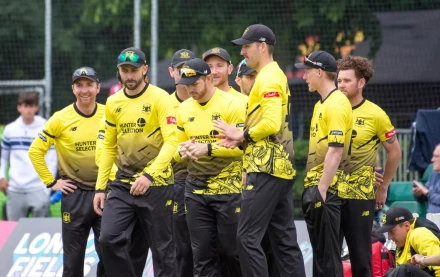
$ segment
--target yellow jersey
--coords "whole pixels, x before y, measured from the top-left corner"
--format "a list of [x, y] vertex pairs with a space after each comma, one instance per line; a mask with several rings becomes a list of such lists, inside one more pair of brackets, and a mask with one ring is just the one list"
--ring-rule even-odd
[[79, 188], [87, 190], [94, 190], [97, 178], [98, 168], [95, 162], [96, 140], [100, 123], [104, 114], [104, 106], [97, 103], [94, 112], [90, 115], [86, 115], [80, 112], [75, 103], [55, 113], [46, 123], [43, 129], [34, 140], [29, 150], [29, 156], [37, 172], [44, 183], [48, 186], [55, 184], [55, 178], [50, 172], [45, 162], [44, 157], [51, 145], [55, 145], [58, 159], [58, 167], [60, 178], [73, 180]]
[[253, 87], [250, 93], [246, 110], [245, 130], [244, 135], [246, 143], [243, 168], [248, 173], [255, 172], [266, 173], [279, 178], [291, 180], [296, 174], [294, 166], [293, 136], [291, 126], [290, 103], [289, 105], [290, 92], [286, 76], [276, 62], [271, 62], [263, 67], [257, 76]]
[[230, 85], [230, 89], [227, 92], [232, 95], [236, 97], [241, 100], [244, 104], [247, 104], [248, 100], [248, 96], [237, 91], [232, 87]]
[[[202, 105], [191, 98], [180, 104], [177, 115], [178, 143], [193, 139], [197, 142], [208, 145], [208, 152], [206, 156], [199, 156], [197, 161], [192, 160], [188, 160], [188, 176], [198, 180], [197, 184], [192, 187], [187, 186], [187, 190], [191, 190], [195, 194], [215, 195], [220, 194], [232, 194], [241, 193], [242, 183], [242, 159], [243, 151], [238, 148], [230, 149], [222, 147], [216, 144], [220, 140], [214, 136], [218, 134], [212, 121], [220, 119], [228, 124], [232, 124], [243, 129], [245, 113], [245, 106], [234, 97], [216, 88], [214, 95], [206, 104]], [[175, 155], [176, 160], [180, 160], [180, 156], [178, 152]]]
[[328, 189], [329, 192], [336, 194], [338, 189], [338, 184], [346, 183], [347, 176], [346, 175], [349, 163], [349, 154], [352, 132], [353, 120], [351, 104], [347, 98], [341, 91], [334, 89], [326, 98], [317, 102], [314, 107], [313, 115], [311, 121], [308, 158], [306, 168], [306, 176], [304, 182], [305, 188], [319, 184], [321, 178], [324, 170], [324, 161], [329, 147], [343, 147], [343, 152], [340, 165]]
[[[187, 170], [187, 164], [186, 160], [182, 160], [181, 162], [177, 162], [174, 158], [172, 161], [172, 166], [175, 180], [179, 180], [183, 181], [185, 180], [188, 173]], [[175, 92], [170, 95], [170, 103], [173, 107], [175, 111], [176, 115], [180, 105], [183, 101], [178, 97], [177, 92]], [[177, 137], [177, 133], [176, 131], [176, 135]]]
[[[396, 267], [406, 264], [411, 264], [411, 256], [412, 258], [411, 248], [416, 253], [425, 256], [434, 256], [440, 252], [440, 242], [438, 238], [430, 231], [425, 227], [420, 227], [414, 228], [417, 217], [411, 226], [406, 238], [405, 246], [401, 249], [396, 249], [396, 254], [395, 263]], [[435, 276], [440, 277], [440, 266], [428, 266], [429, 270], [435, 273]]]
[[344, 199], [375, 200], [374, 186], [375, 182], [375, 174], [374, 170], [378, 149], [381, 143], [395, 136], [395, 131], [387, 114], [377, 105], [365, 99], [359, 104], [352, 108], [354, 125], [353, 124], [352, 143], [349, 170], [349, 177], [348, 184], [341, 184], [339, 187], [339, 196]]
[[[103, 147], [103, 144], [105, 136], [105, 117], [102, 117], [101, 123], [100, 124], [97, 138], [96, 143], [96, 150], [95, 161], [98, 166], [99, 164], [101, 155]], [[111, 172], [109, 176], [109, 180], [115, 180], [116, 178], [117, 167], [116, 164], [113, 164]]]
[[167, 92], [157, 87], [147, 83], [142, 91], [138, 94], [133, 96], [126, 94], [125, 89], [108, 98], [105, 108], [106, 125], [105, 130], [105, 135], [99, 168], [98, 180], [96, 186], [96, 190], [104, 190], [114, 161], [118, 168], [116, 179], [131, 184], [141, 175], [145, 176], [152, 182], [151, 186], [160, 186], [173, 184], [174, 180], [171, 165], [171, 159], [177, 148], [177, 138], [175, 132], [175, 126], [176, 122], [173, 107], [169, 105], [169, 96]]

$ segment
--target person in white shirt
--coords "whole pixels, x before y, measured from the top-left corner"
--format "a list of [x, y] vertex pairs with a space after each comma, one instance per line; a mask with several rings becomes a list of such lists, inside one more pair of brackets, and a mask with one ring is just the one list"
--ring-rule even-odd
[[[0, 177], [0, 191], [7, 195], [7, 200], [6, 207], [8, 220], [18, 221], [21, 217], [27, 217], [30, 211], [33, 217], [47, 217], [49, 213], [49, 191], [40, 179], [33, 166], [28, 155], [28, 151], [31, 144], [34, 139], [42, 129], [46, 121], [44, 118], [35, 115], [39, 108], [39, 94], [33, 92], [19, 93], [17, 109], [21, 116], [5, 127], [1, 144]], [[55, 148], [53, 146], [45, 157], [48, 166], [52, 174], [56, 175], [57, 171], [57, 160]], [[8, 172], [9, 178], [9, 182], [6, 178]]]

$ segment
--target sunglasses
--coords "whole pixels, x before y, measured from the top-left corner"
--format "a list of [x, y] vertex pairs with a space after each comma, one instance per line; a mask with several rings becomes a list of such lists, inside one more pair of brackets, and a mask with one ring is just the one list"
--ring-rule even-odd
[[97, 79], [98, 79], [98, 75], [94, 69], [88, 67], [84, 67], [76, 70], [75, 71], [72, 76], [72, 79], [79, 77], [85, 76], [90, 77]]
[[187, 77], [192, 77], [198, 75], [196, 74], [203, 75], [207, 75], [203, 73], [190, 68], [181, 68], [179, 72], [182, 76], [182, 78], [184, 74], [186, 78]]
[[310, 67], [315, 68], [321, 69], [325, 69], [325, 66], [320, 62], [313, 61], [309, 59], [306, 57], [304, 57], [303, 64]]
[[130, 52], [126, 52], [119, 55], [118, 60], [120, 62], [125, 62], [127, 61], [135, 63], [140, 63], [144, 64], [145, 62], [140, 56], [133, 52], [129, 51]]

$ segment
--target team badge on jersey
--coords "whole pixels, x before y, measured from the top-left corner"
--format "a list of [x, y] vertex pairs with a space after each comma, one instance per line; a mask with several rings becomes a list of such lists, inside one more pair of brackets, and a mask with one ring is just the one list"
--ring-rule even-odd
[[151, 112], [151, 104], [147, 103], [145, 103], [144, 105], [143, 103], [142, 112], [143, 113], [147, 114]]
[[65, 223], [69, 223], [71, 222], [70, 213], [66, 212], [63, 212], [62, 219], [64, 224]]

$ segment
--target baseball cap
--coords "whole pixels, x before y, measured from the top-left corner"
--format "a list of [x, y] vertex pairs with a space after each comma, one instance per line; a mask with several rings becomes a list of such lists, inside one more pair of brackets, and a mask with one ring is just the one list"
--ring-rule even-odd
[[186, 49], [183, 49], [176, 51], [173, 56], [171, 62], [171, 66], [174, 67], [178, 67], [187, 61], [196, 57], [194, 53], [191, 51]]
[[195, 83], [200, 77], [201, 76], [206, 76], [210, 74], [211, 74], [210, 68], [209, 67], [207, 63], [201, 59], [197, 58], [195, 58], [186, 62], [184, 65], [180, 70], [181, 79], [178, 82], [178, 84], [186, 85], [190, 85]]
[[118, 67], [125, 64], [131, 65], [137, 68], [141, 67], [141, 66], [146, 64], [146, 58], [144, 53], [139, 49], [134, 47], [129, 47], [131, 48], [124, 49], [118, 57], [117, 67]]
[[276, 41], [276, 39], [275, 35], [272, 30], [268, 27], [262, 24], [255, 24], [246, 28], [241, 38], [236, 39], [232, 40], [232, 44], [238, 45], [242, 45], [249, 44], [255, 42], [264, 42], [267, 44], [271, 45], [275, 45]]
[[223, 59], [229, 63], [230, 64], [232, 64], [231, 58], [228, 52], [224, 49], [219, 47], [215, 47], [215, 48], [210, 49], [204, 53], [203, 53], [202, 57], [205, 62], [210, 56], [217, 56]]
[[407, 209], [403, 207], [394, 207], [392, 208], [391, 208], [383, 215], [382, 220], [382, 227], [381, 227], [375, 232], [380, 233], [385, 233], [389, 231], [397, 225], [406, 221], [408, 221], [414, 218], [411, 212]]
[[249, 75], [256, 71], [255, 70], [255, 69], [248, 67], [245, 60], [244, 60], [238, 65], [237, 76]]
[[304, 59], [303, 63], [295, 63], [295, 67], [299, 69], [313, 68], [317, 69], [321, 69], [325, 71], [332, 72], [336, 72], [337, 70], [337, 64], [335, 59], [332, 55], [327, 52], [323, 51], [313, 51], [308, 57], [304, 57]]
[[92, 81], [99, 83], [99, 80], [98, 75], [94, 69], [90, 67], [85, 66], [77, 69], [76, 69], [72, 75], [72, 86], [78, 78], [86, 78]]

